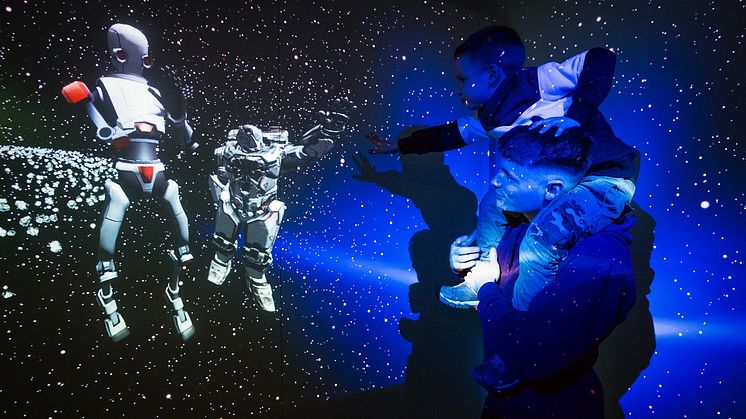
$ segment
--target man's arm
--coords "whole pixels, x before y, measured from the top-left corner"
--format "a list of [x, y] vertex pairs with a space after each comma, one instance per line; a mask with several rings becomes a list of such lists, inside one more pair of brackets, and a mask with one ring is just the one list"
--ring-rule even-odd
[[628, 246], [618, 235], [601, 232], [578, 244], [562, 265], [556, 279], [537, 295], [527, 311], [519, 311], [512, 308], [511, 299], [496, 283], [485, 284], [479, 291], [479, 314], [483, 324], [485, 345], [485, 358], [498, 354], [510, 370], [523, 380], [529, 382], [548, 377], [578, 362], [604, 338], [619, 323], [624, 319], [634, 301], [634, 283]]

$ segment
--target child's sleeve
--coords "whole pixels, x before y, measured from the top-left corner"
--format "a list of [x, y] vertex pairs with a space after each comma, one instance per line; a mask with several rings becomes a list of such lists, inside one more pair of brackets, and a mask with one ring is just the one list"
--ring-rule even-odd
[[399, 150], [401, 154], [410, 154], [414, 153], [421, 154], [432, 152], [446, 151], [460, 148], [467, 145], [461, 137], [458, 126], [454, 121], [449, 123], [424, 129], [413, 132], [410, 136], [399, 139], [398, 144]]
[[445, 124], [416, 131], [408, 137], [403, 138], [398, 141], [399, 150], [401, 154], [410, 154], [412, 153], [423, 154], [431, 152], [440, 152], [452, 150], [464, 147], [478, 141], [486, 140], [491, 137], [483, 127], [479, 120], [472, 116], [462, 117], [455, 121]]
[[603, 48], [594, 48], [570, 58], [562, 63], [550, 62], [538, 67], [537, 72], [540, 94], [542, 99], [553, 101], [569, 96], [572, 98], [572, 102], [566, 113], [567, 116], [583, 124], [595, 116], [597, 109], [609, 93], [613, 79], [616, 61], [616, 55], [610, 50]]

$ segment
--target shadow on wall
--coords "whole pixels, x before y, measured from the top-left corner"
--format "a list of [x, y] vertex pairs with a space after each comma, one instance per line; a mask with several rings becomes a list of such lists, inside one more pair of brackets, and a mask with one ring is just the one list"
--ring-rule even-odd
[[409, 287], [410, 310], [420, 315], [417, 320], [402, 318], [399, 323], [399, 329], [403, 338], [412, 343], [412, 351], [407, 361], [401, 415], [408, 418], [459, 417], [479, 417], [485, 395], [471, 378], [470, 371], [482, 358], [481, 325], [475, 311], [451, 309], [438, 301], [439, 288], [443, 285], [453, 285], [459, 281], [450, 270], [448, 256], [450, 244], [459, 236], [468, 234], [476, 228], [477, 198], [471, 191], [456, 182], [445, 163], [443, 153], [431, 153], [423, 155], [401, 155], [402, 172], [390, 171], [377, 173], [364, 157], [360, 157], [361, 180], [372, 182], [395, 194], [410, 199], [419, 210], [428, 228], [414, 234], [408, 244], [413, 268], [419, 281]]
[[611, 419], [620, 419], [625, 417], [619, 401], [641, 373], [648, 366], [656, 346], [654, 326], [647, 296], [654, 278], [654, 272], [650, 265], [650, 258], [653, 246], [655, 222], [651, 216], [640, 208], [637, 204], [633, 202], [634, 215], [639, 219], [632, 231], [633, 241], [631, 248], [633, 266], [636, 284], [636, 301], [625, 321], [608, 336], [599, 348], [599, 357], [595, 365], [595, 369], [603, 384], [605, 399], [605, 417]]
[[392, 193], [408, 199], [419, 209], [428, 228], [414, 233], [409, 242], [410, 259], [419, 281], [409, 288], [409, 300], [411, 312], [419, 314], [418, 319], [400, 318], [399, 329], [402, 337], [412, 343], [412, 351], [408, 359], [403, 384], [347, 397], [304, 412], [294, 417], [354, 417], [358, 418], [389, 417], [427, 418], [477, 417], [481, 414], [485, 393], [471, 380], [471, 369], [482, 360], [482, 346], [481, 325], [475, 311], [454, 309], [446, 306], [437, 299], [440, 285], [455, 285], [460, 280], [449, 270], [448, 255], [450, 244], [459, 236], [471, 233], [476, 227], [477, 199], [473, 192], [456, 182], [444, 160], [443, 153], [431, 153], [424, 155], [401, 155], [402, 171], [379, 171], [362, 155], [355, 159], [361, 174], [355, 176], [358, 180], [374, 183]]
[[[411, 312], [420, 314], [418, 319], [401, 318], [399, 327], [402, 337], [412, 343], [412, 351], [408, 359], [404, 384], [346, 397], [303, 412], [295, 417], [356, 418], [392, 417], [421, 418], [480, 417], [485, 394], [470, 378], [471, 369], [482, 360], [481, 326], [475, 311], [451, 309], [438, 301], [438, 291], [441, 285], [452, 285], [458, 282], [448, 265], [449, 246], [455, 238], [473, 231], [476, 224], [477, 199], [471, 191], [455, 182], [440, 152], [424, 155], [401, 155], [402, 172], [393, 171], [377, 172], [374, 166], [362, 155], [356, 161], [361, 173], [355, 176], [359, 180], [376, 184], [390, 192], [409, 199], [420, 211], [429, 228], [414, 234], [408, 243], [412, 266], [417, 274], [418, 282], [410, 286], [409, 297]], [[655, 221], [649, 215], [633, 204], [638, 221], [633, 230], [634, 241], [631, 249], [636, 280], [637, 300], [626, 320], [603, 342], [595, 368], [604, 386], [607, 418], [624, 418], [619, 400], [649, 363], [655, 348], [655, 335], [647, 298], [654, 274], [650, 266]]]

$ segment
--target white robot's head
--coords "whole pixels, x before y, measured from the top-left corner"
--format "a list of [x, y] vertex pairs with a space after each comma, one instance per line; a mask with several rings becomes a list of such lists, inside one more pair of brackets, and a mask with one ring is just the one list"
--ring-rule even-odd
[[142, 75], [143, 69], [152, 67], [152, 59], [149, 55], [148, 50], [148, 40], [142, 32], [132, 26], [120, 23], [112, 25], [107, 31], [108, 49], [111, 58], [111, 62], [116, 72], [137, 75]]

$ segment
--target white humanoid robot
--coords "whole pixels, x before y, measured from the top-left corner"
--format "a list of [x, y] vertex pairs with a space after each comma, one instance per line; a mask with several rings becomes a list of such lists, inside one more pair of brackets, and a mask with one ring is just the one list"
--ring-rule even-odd
[[283, 172], [296, 167], [306, 161], [320, 157], [332, 148], [334, 140], [346, 129], [350, 111], [356, 107], [346, 99], [334, 101], [331, 112], [320, 112], [320, 123], [303, 135], [299, 145], [289, 144], [287, 131], [275, 126], [264, 132], [252, 125], [245, 125], [230, 131], [225, 145], [216, 149], [217, 173], [210, 176], [210, 186], [217, 208], [215, 233], [213, 237], [216, 252], [210, 266], [208, 280], [218, 285], [223, 283], [231, 270], [231, 261], [237, 249], [236, 240], [241, 227], [244, 245], [241, 251], [247, 286], [261, 309], [271, 312], [276, 310], [270, 285], [267, 281], [265, 274], [272, 264], [272, 249], [283, 218], [285, 204], [277, 198], [277, 182]]
[[95, 297], [107, 316], [104, 322], [108, 336], [117, 341], [127, 336], [128, 330], [123, 317], [118, 312], [110, 281], [118, 277], [114, 261], [116, 243], [125, 213], [131, 202], [144, 198], [154, 197], [167, 202], [177, 225], [177, 248], [169, 254], [174, 265], [170, 281], [165, 290], [166, 299], [175, 311], [174, 320], [177, 332], [186, 340], [195, 329], [179, 295], [179, 275], [193, 259], [189, 246], [188, 220], [180, 202], [178, 184], [166, 177], [165, 167], [158, 157], [159, 143], [166, 130], [166, 119], [170, 123], [172, 134], [184, 149], [195, 150], [198, 145], [191, 140], [192, 130], [186, 120], [185, 100], [179, 89], [165, 77], [160, 90], [150, 86], [142, 71], [153, 66], [148, 51], [148, 41], [142, 32], [130, 25], [116, 24], [108, 29], [108, 47], [114, 72], [97, 80], [95, 89], [89, 90], [84, 83], [77, 81], [63, 87], [62, 94], [69, 102], [85, 104], [90, 118], [96, 127], [98, 139], [112, 145], [116, 150], [118, 157], [115, 167], [118, 173], [118, 179], [110, 179], [105, 182], [105, 209], [101, 220], [97, 269], [100, 287]]

